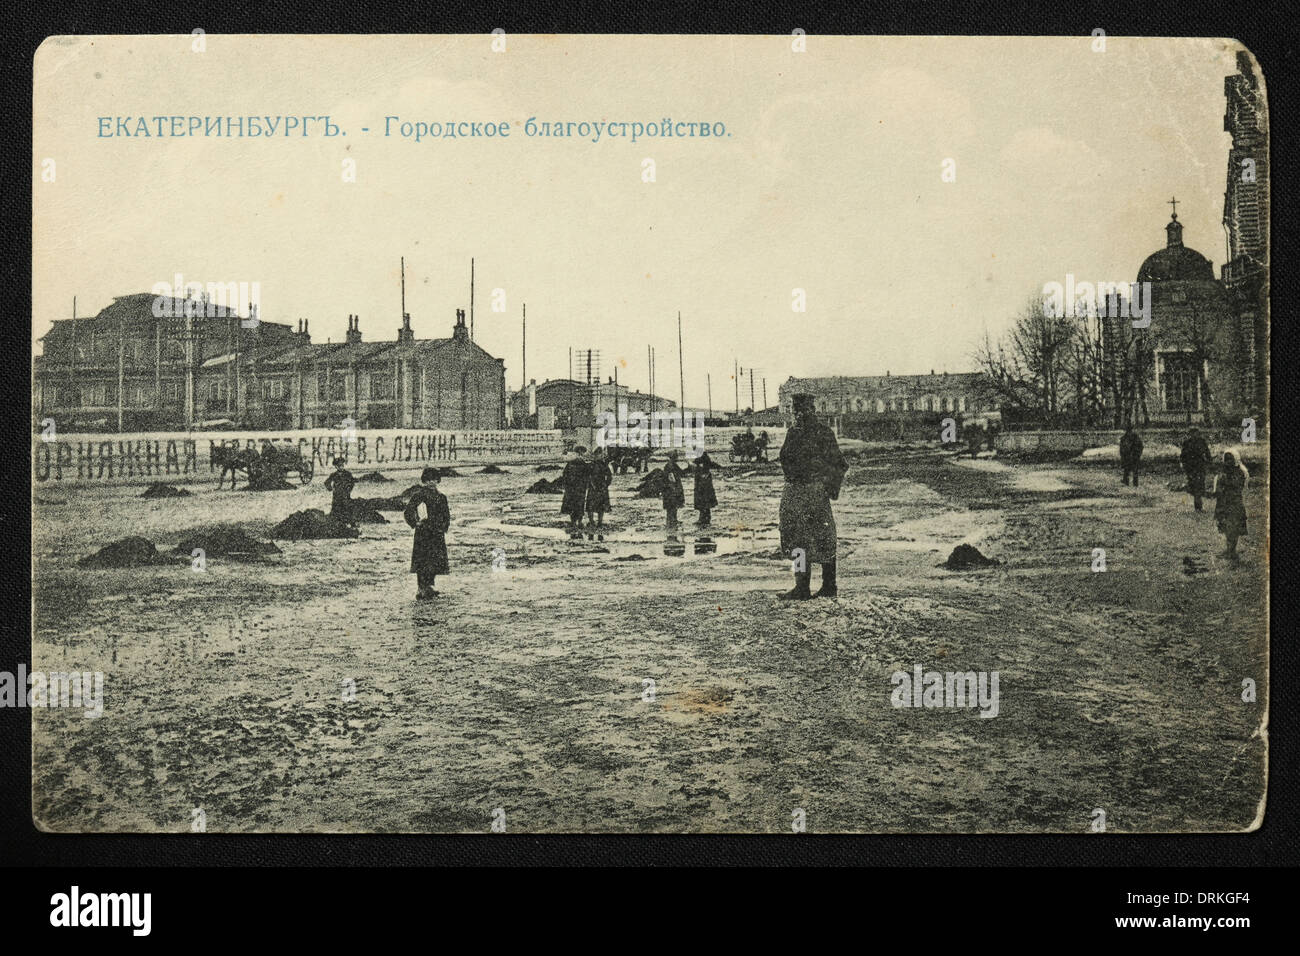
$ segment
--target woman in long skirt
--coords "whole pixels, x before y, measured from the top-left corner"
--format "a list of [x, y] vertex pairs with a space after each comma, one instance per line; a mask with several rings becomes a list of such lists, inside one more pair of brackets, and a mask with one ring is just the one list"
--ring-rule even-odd
[[1228, 450], [1224, 453], [1221, 473], [1215, 477], [1214, 491], [1216, 499], [1215, 518], [1217, 528], [1226, 538], [1227, 556], [1234, 561], [1238, 559], [1237, 550], [1238, 538], [1248, 533], [1244, 503], [1244, 494], [1250, 475], [1240, 460], [1239, 452]]
[[404, 510], [404, 517], [408, 525], [415, 530], [410, 571], [417, 575], [417, 600], [427, 600], [437, 596], [434, 586], [436, 575], [449, 573], [448, 555], [445, 537], [450, 525], [450, 515], [447, 499], [438, 489], [440, 474], [438, 468], [429, 467], [422, 470], [421, 486], [413, 492]]

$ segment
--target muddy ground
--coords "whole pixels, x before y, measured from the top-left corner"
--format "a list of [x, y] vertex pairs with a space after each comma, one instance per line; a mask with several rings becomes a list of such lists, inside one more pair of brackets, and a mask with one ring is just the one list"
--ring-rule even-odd
[[[808, 832], [1088, 831], [1103, 808], [1107, 831], [1243, 830], [1257, 818], [1264, 790], [1267, 685], [1265, 475], [1257, 475], [1247, 498], [1250, 527], [1239, 566], [1225, 560], [1210, 510], [1196, 515], [1168, 463], [1129, 489], [1102, 463], [1023, 465], [916, 449], [868, 452], [852, 467], [838, 504], [841, 597], [791, 604], [775, 599], [791, 582], [775, 536], [781, 480], [773, 468], [730, 468], [716, 482], [720, 504], [706, 542], [687, 511], [678, 541], [667, 541], [658, 502], [631, 497], [635, 476], [616, 476], [606, 531], [572, 540], [561, 527], [558, 496], [521, 494], [539, 475], [530, 465], [443, 481], [453, 517], [449, 545], [453, 574], [439, 579], [437, 601], [415, 603], [408, 530], [396, 512], [351, 540], [277, 542], [283, 552], [248, 562], [211, 557], [201, 573], [184, 563], [130, 570], [79, 570], [75, 561], [115, 539], [139, 534], [167, 551], [200, 527], [228, 521], [261, 538], [291, 511], [329, 505], [321, 483], [278, 493], [216, 492], [211, 481], [188, 484], [192, 498], [140, 500], [138, 488], [39, 491], [35, 551], [35, 669], [104, 672], [104, 716], [86, 720], [77, 709], [34, 709], [34, 819], [55, 831], [187, 831], [200, 807], [209, 831], [488, 831], [499, 807], [509, 832], [790, 832], [795, 810], [804, 810]], [[977, 709], [891, 707], [892, 673], [925, 670], [999, 672], [999, 715], [984, 720]], [[962, 542], [1003, 563], [987, 570], [952, 572], [938, 566]], [[360, 484], [356, 496], [383, 496], [392, 485]], [[1257, 702], [1242, 702], [1243, 679], [1257, 681]], [[1105, 548], [1107, 571], [1092, 572], [1094, 548]]]

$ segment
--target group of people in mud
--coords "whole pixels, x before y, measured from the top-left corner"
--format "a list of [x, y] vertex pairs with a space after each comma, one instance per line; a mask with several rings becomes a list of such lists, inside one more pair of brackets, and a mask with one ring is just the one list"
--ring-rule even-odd
[[[597, 448], [589, 452], [584, 446], [578, 446], [571, 452], [560, 479], [564, 491], [560, 512], [569, 518], [569, 528], [575, 531], [581, 526], [584, 515], [590, 528], [603, 528], [604, 515], [610, 508], [609, 488], [612, 481], [612, 474], [604, 448]], [[679, 466], [679, 452], [675, 449], [668, 451], [668, 460], [658, 474], [659, 496], [666, 514], [666, 525], [671, 529], [678, 527], [678, 510], [686, 506], [683, 479], [688, 472]], [[711, 513], [717, 502], [712, 473], [717, 466], [706, 452], [698, 456], [688, 468], [694, 479], [693, 506], [699, 512], [698, 525], [705, 528], [711, 524]]]
[[[817, 420], [812, 395], [795, 395], [793, 401], [795, 418], [778, 456], [785, 481], [780, 504], [779, 526], [782, 552], [792, 559], [795, 587], [780, 596], [787, 601], [837, 596], [836, 567], [837, 533], [830, 502], [837, 499], [847, 466], [832, 428]], [[451, 522], [447, 498], [438, 489], [441, 473], [435, 466], [423, 469], [420, 485], [408, 497], [403, 516], [414, 532], [410, 571], [417, 576], [417, 600], [433, 599], [436, 576], [449, 571], [446, 537]], [[580, 446], [572, 451], [562, 473], [563, 497], [560, 512], [568, 517], [570, 527], [576, 529], [585, 517], [590, 527], [600, 528], [610, 507], [609, 490], [613, 475], [603, 448], [590, 451]], [[685, 507], [684, 477], [693, 476], [693, 503], [700, 527], [708, 527], [718, 502], [713, 476], [718, 466], [704, 451], [684, 470], [677, 450], [671, 449], [658, 477], [659, 495], [670, 532], [678, 527], [678, 511]], [[331, 516], [347, 523], [353, 522], [351, 493], [357, 482], [341, 457], [324, 483], [332, 495]], [[814, 594], [810, 589], [811, 565], [822, 566], [821, 588]]]
[[[1227, 557], [1235, 562], [1238, 558], [1237, 550], [1239, 538], [1248, 533], [1244, 497], [1249, 480], [1249, 473], [1236, 449], [1225, 449], [1211, 487], [1207, 493], [1207, 479], [1215, 464], [1208, 444], [1197, 428], [1193, 427], [1188, 430], [1180, 449], [1179, 461], [1186, 481], [1186, 491], [1192, 498], [1195, 512], [1203, 512], [1203, 498], [1212, 496], [1215, 500], [1215, 521], [1218, 531], [1225, 537]], [[1144, 447], [1142, 440], [1132, 423], [1128, 423], [1120, 440], [1119, 449], [1123, 484], [1137, 486]]]

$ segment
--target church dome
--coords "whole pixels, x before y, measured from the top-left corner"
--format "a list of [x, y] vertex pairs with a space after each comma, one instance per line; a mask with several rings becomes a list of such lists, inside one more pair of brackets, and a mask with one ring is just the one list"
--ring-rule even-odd
[[1167, 246], [1147, 257], [1138, 271], [1137, 282], [1190, 281], [1214, 281], [1213, 266], [1209, 260], [1198, 252], [1182, 245], [1182, 226], [1175, 213], [1166, 228], [1168, 237]]

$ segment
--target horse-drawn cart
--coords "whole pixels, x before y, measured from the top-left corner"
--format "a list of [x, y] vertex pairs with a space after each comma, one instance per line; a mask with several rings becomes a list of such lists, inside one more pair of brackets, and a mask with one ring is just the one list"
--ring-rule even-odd
[[211, 453], [211, 464], [221, 469], [218, 481], [218, 489], [224, 484], [226, 475], [230, 474], [230, 487], [234, 489], [238, 475], [243, 474], [251, 488], [275, 486], [285, 483], [289, 474], [296, 474], [301, 485], [310, 484], [314, 476], [314, 462], [291, 445], [277, 446], [267, 442], [261, 451], [235, 446], [213, 446]]

